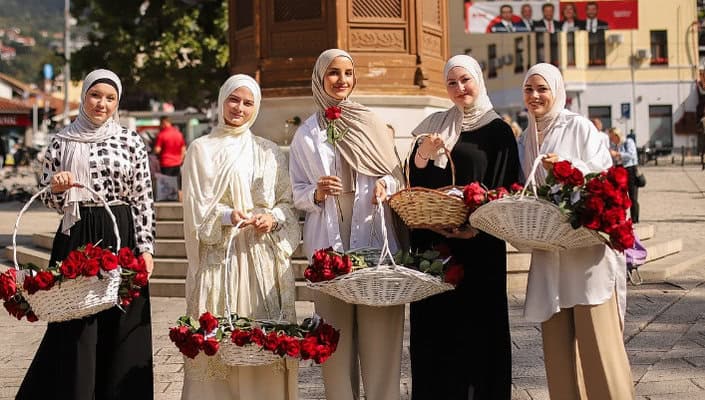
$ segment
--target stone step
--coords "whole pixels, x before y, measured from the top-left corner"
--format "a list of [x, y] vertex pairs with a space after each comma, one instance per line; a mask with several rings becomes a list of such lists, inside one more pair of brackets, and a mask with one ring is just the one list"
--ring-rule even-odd
[[183, 208], [181, 203], [177, 202], [155, 202], [154, 205], [157, 220], [162, 220], [183, 221]]
[[173, 220], [157, 220], [156, 225], [156, 238], [184, 238], [183, 221]]
[[[155, 241], [155, 258], [161, 257], [178, 258], [186, 259], [186, 253], [184, 239], [164, 238], [157, 238]], [[33, 235], [32, 240], [34, 246], [51, 251], [53, 241], [55, 234], [53, 233], [39, 233]]]
[[674, 276], [692, 268], [702, 267], [705, 263], [705, 253], [701, 253], [696, 255], [682, 253], [672, 256], [663, 258], [646, 263], [638, 268], [639, 273], [644, 282], [651, 283], [663, 282]]

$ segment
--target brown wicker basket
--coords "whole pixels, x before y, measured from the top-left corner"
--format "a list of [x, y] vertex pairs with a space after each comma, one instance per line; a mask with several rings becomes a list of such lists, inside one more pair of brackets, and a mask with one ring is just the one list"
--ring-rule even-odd
[[[446, 193], [455, 188], [462, 191], [462, 186], [455, 186], [455, 167], [449, 151], [444, 148], [451, 167], [452, 185], [434, 189], [419, 187], [411, 187], [401, 190], [390, 197], [389, 202], [390, 206], [402, 219], [409, 228], [439, 228], [443, 229], [454, 228], [466, 223], [470, 211], [461, 197]], [[405, 172], [408, 183], [409, 181], [410, 158], [416, 143], [420, 138], [430, 136], [425, 134], [415, 138], [407, 155]]]

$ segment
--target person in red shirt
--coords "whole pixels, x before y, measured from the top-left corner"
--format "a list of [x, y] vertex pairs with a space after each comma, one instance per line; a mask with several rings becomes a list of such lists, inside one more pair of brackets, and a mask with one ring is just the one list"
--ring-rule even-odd
[[181, 183], [181, 166], [183, 162], [186, 151], [186, 144], [182, 133], [177, 128], [172, 125], [170, 119], [166, 116], [160, 117], [160, 130], [157, 135], [154, 147], [154, 153], [159, 156], [161, 173], [165, 175], [174, 176], [178, 176], [178, 186], [179, 188], [178, 197], [179, 202], [182, 198]]

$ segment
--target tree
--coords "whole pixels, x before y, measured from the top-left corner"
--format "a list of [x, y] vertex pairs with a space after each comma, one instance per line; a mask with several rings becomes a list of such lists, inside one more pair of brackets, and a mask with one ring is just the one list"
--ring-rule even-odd
[[78, 20], [79, 28], [86, 29], [89, 44], [72, 55], [72, 77], [82, 76], [96, 68], [107, 68], [115, 72], [122, 80], [126, 95], [132, 98], [141, 97], [173, 102], [178, 108], [191, 106], [201, 109], [207, 107], [217, 96], [219, 87], [228, 75], [227, 0], [206, 0], [185, 2], [181, 0], [125, 0], [121, 1], [83, 0], [72, 0], [72, 13]]

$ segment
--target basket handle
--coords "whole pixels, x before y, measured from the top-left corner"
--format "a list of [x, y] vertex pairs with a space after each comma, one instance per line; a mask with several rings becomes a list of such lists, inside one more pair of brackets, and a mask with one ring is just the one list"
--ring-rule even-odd
[[226, 283], [225, 288], [225, 305], [226, 313], [229, 325], [231, 332], [234, 328], [232, 322], [231, 310], [230, 305], [230, 269], [232, 252], [231, 248], [234, 240], [240, 230], [241, 225], [246, 221], [241, 219], [234, 227], [229, 239], [226, 250], [225, 269], [225, 279]]
[[380, 230], [382, 235], [383, 245], [377, 265], [377, 267], [381, 266], [384, 261], [385, 257], [389, 258], [391, 262], [392, 268], [398, 267], [397, 266], [394, 260], [394, 257], [390, 250], [389, 246], [388, 233], [386, 228], [386, 224], [383, 204], [380, 198], [378, 198], [377, 210], [380, 216]]
[[[414, 138], [409, 149], [406, 159], [406, 165], [405, 172], [406, 182], [410, 182], [410, 159], [413, 152], [415, 146], [419, 139], [432, 136], [429, 134], [420, 134]], [[444, 146], [443, 149], [451, 167], [451, 185], [455, 187], [455, 166], [453, 160], [452, 160], [450, 151]], [[406, 189], [407, 191], [411, 189], [411, 185], [409, 184]], [[429, 158], [429, 162], [431, 161]]]
[[[15, 269], [19, 271], [20, 269], [17, 259], [17, 252], [16, 237], [20, 221], [23, 215], [27, 210], [35, 199], [51, 189], [51, 186], [46, 186], [32, 196], [19, 212], [14, 227], [12, 236], [13, 256], [13, 261]], [[99, 193], [87, 186], [80, 183], [75, 183], [71, 186], [75, 188], [85, 189], [98, 198], [110, 217], [113, 224], [114, 231], [116, 238], [116, 251], [120, 249], [121, 244], [121, 240], [116, 219], [104, 197]]]
[[528, 177], [524, 187], [521, 192], [520, 199], [524, 197], [529, 186], [531, 185], [534, 196], [538, 197], [537, 191], [537, 187], [535, 175], [538, 167], [545, 156], [544, 154], [539, 154], [533, 163], [531, 171]]

